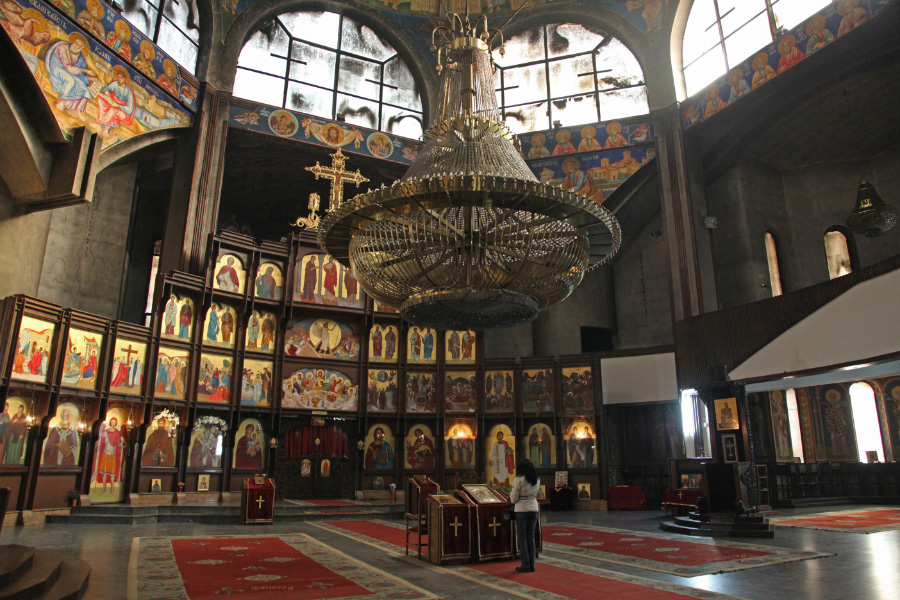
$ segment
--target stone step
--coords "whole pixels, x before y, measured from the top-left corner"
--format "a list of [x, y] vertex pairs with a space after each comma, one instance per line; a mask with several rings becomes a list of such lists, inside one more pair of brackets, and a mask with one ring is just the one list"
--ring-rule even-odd
[[[241, 523], [240, 507], [210, 507], [166, 506], [151, 514], [143, 512], [134, 515], [126, 514], [111, 514], [104, 511], [83, 511], [67, 515], [47, 515], [46, 523], [67, 524], [115, 524], [128, 525], [140, 523], [181, 523], [228, 524]], [[403, 507], [376, 508], [362, 507], [315, 507], [315, 509], [285, 510], [280, 506], [275, 509], [275, 522], [294, 522], [314, 520], [350, 518], [365, 516], [394, 516], [402, 514]]]
[[770, 526], [767, 521], [760, 521], [744, 522], [737, 520], [719, 520], [703, 521], [687, 517], [679, 516], [674, 519], [675, 523], [679, 525], [701, 529], [732, 530], [752, 531], [755, 530], [768, 530]]
[[90, 565], [83, 560], [71, 558], [64, 558], [57, 579], [37, 600], [79, 600], [85, 593], [88, 586], [91, 569]]
[[768, 524], [765, 529], [730, 529], [707, 527], [700, 528], [682, 524], [675, 523], [674, 521], [665, 521], [660, 523], [660, 527], [663, 531], [701, 537], [726, 538], [738, 537], [741, 538], [773, 538], [775, 533], [774, 527]]
[[0, 546], [0, 590], [4, 589], [11, 582], [20, 576], [30, 568], [32, 564], [34, 556], [34, 550], [29, 547], [13, 544]]
[[9, 583], [0, 589], [0, 600], [24, 600], [38, 598], [54, 585], [61, 571], [64, 557], [56, 551], [34, 550], [34, 556], [30, 568], [21, 573]]

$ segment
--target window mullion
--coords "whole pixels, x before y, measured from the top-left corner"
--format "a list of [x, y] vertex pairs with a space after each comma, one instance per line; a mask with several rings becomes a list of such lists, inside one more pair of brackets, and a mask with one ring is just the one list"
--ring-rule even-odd
[[719, 11], [718, 0], [713, 0], [713, 3], [716, 15], [716, 22], [719, 35], [719, 44], [725, 61], [726, 71], [730, 71], [730, 67], [727, 54], [724, 43], [725, 36], [721, 22], [720, 9]]
[[285, 69], [283, 98], [282, 107], [287, 109], [287, 99], [290, 77], [290, 71], [292, 63], [291, 58], [295, 39], [289, 35], [289, 41], [287, 55], [285, 63]]
[[341, 15], [339, 19], [338, 39], [336, 53], [336, 59], [335, 72], [333, 86], [333, 93], [332, 110], [331, 114], [333, 119], [337, 119], [337, 96], [339, 83], [339, 79], [343, 55], [342, 48], [343, 20], [343, 15]]
[[552, 129], [553, 122], [552, 115], [553, 117], [552, 106], [550, 100], [551, 92], [550, 87], [549, 64], [549, 41], [548, 43], [549, 34], [547, 29], [547, 25], [543, 25], [544, 33], [544, 50], [545, 54], [544, 65], [547, 94], [546, 101], [547, 99], [547, 113], [549, 124]]
[[159, 4], [159, 9], [158, 7], [157, 12], [154, 29], [154, 33], [152, 38], [154, 42], [158, 44], [162, 18], [165, 7], [167, 1], [173, 1], [171, 0], [162, 0]]

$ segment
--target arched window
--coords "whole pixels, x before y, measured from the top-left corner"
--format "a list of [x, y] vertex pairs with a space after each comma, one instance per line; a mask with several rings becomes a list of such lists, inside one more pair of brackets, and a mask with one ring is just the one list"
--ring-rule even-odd
[[411, 138], [418, 138], [422, 132], [423, 111], [421, 97], [409, 68], [392, 46], [379, 37], [371, 28], [348, 17], [329, 12], [294, 12], [280, 15], [250, 37], [240, 53], [233, 93], [237, 96], [331, 119], [343, 118], [346, 122]]
[[783, 293], [776, 246], [774, 237], [769, 231], [765, 235], [765, 242], [770, 282], [773, 296], [779, 296]]
[[647, 91], [641, 66], [631, 52], [619, 39], [592, 30], [581, 25], [568, 23], [543, 25], [507, 39], [504, 57], [495, 50], [494, 59], [498, 66], [496, 78], [498, 101], [508, 126], [516, 133], [547, 129], [557, 120], [564, 127], [649, 113]]
[[199, 17], [195, 0], [135, 0], [124, 3], [123, 16], [180, 64], [191, 71], [195, 71], [199, 46]]
[[830, 4], [830, 0], [694, 0], [683, 39], [682, 64], [688, 96], [692, 95], [754, 53], [769, 44], [785, 30], [793, 27], [820, 9]]
[[834, 279], [852, 272], [852, 266], [850, 252], [847, 239], [844, 233], [837, 231], [830, 231], [825, 234], [824, 241], [828, 270], [830, 279]]
[[863, 382], [857, 382], [850, 386], [851, 405], [857, 442], [858, 452], [860, 462], [874, 462], [867, 459], [867, 452], [875, 452], [879, 462], [884, 462], [884, 455], [883, 444], [873, 388], [868, 384]]

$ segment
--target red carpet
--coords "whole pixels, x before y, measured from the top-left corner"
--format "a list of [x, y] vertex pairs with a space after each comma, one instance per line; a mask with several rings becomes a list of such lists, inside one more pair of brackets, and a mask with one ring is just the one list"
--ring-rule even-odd
[[[538, 561], [536, 573], [517, 573], [514, 569], [518, 561], [491, 562], [451, 567], [440, 567], [441, 571], [467, 579], [494, 589], [528, 598], [540, 598], [542, 591], [556, 596], [580, 600], [612, 599], [619, 600], [670, 600], [692, 598], [707, 600], [725, 600], [733, 597], [680, 585], [609, 571], [595, 567], [580, 565], [542, 555]], [[343, 531], [345, 535], [354, 539], [368, 538], [370, 544], [394, 554], [402, 554], [405, 532], [402, 526], [384, 522], [362, 521], [334, 521], [316, 526], [331, 532]]]
[[290, 534], [281, 536], [230, 536], [203, 538], [135, 538], [129, 568], [129, 600], [154, 600], [166, 598], [188, 598], [192, 600], [210, 600], [226, 597], [250, 600], [265, 600], [287, 598], [306, 600], [358, 597], [370, 599], [405, 598], [435, 598], [432, 594], [416, 589], [400, 579], [367, 565], [304, 534]]
[[900, 529], [900, 509], [890, 508], [874, 508], [870, 509], [828, 512], [810, 516], [773, 518], [769, 521], [778, 526], [798, 527], [858, 533], [874, 533]]

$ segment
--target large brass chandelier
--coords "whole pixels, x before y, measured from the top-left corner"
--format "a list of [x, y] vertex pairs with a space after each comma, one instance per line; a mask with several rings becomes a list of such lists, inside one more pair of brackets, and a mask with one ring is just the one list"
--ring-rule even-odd
[[452, 15], [448, 26], [437, 27], [432, 39], [442, 77], [440, 102], [431, 126], [424, 132], [424, 146], [406, 174], [393, 185], [360, 194], [328, 213], [319, 226], [318, 244], [352, 271], [365, 291], [379, 302], [399, 309], [403, 318], [414, 324], [441, 329], [483, 329], [509, 326], [535, 319], [538, 312], [569, 296], [588, 270], [609, 260], [622, 242], [619, 224], [611, 213], [591, 199], [539, 182], [525, 164], [513, 134], [504, 123], [496, 102], [490, 39], [503, 36], [482, 15], [472, 22], [468, 16]]

